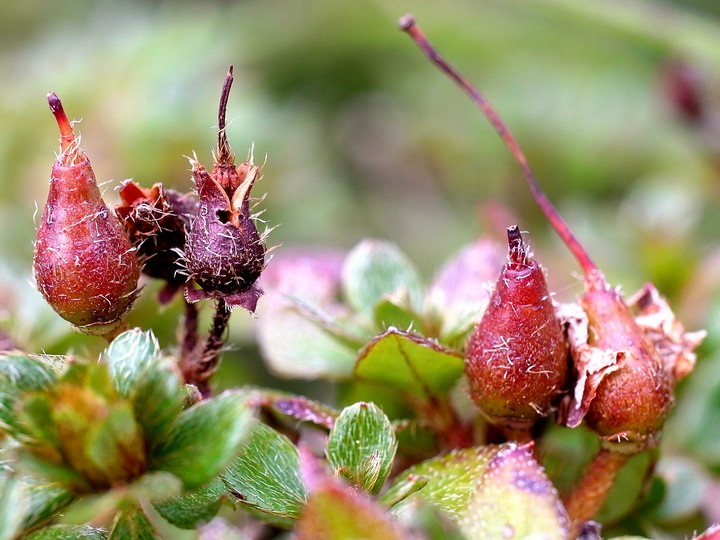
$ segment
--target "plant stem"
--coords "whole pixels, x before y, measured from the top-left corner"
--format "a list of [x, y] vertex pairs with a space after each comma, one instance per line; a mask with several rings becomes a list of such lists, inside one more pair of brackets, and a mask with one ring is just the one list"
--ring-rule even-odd
[[180, 360], [181, 368], [187, 363], [192, 361], [190, 359], [197, 347], [198, 341], [198, 309], [196, 303], [191, 303], [185, 300], [185, 312], [184, 327], [181, 344]]
[[632, 455], [600, 448], [586, 468], [581, 479], [574, 489], [563, 499], [571, 523], [570, 538], [576, 538], [584, 522], [590, 520], [600, 509], [614, 483], [615, 478], [618, 472]]
[[209, 380], [216, 371], [219, 363], [220, 354], [225, 342], [224, 335], [232, 312], [224, 299], [219, 299], [216, 306], [216, 310], [209, 333], [202, 348], [198, 342], [198, 311], [194, 304], [186, 303], [185, 333], [182, 340], [180, 360], [180, 369], [186, 383], [195, 385], [203, 397], [208, 397], [210, 393]]
[[198, 360], [193, 383], [197, 386], [203, 397], [207, 397], [210, 393], [209, 383], [208, 382], [217, 369], [221, 352], [225, 342], [224, 335], [232, 312], [224, 299], [217, 300], [216, 310], [208, 336], [205, 342], [205, 346]]

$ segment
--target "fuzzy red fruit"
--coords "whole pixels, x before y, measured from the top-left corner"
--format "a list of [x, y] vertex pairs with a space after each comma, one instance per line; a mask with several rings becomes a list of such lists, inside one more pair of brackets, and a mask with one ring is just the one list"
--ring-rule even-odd
[[568, 372], [567, 349], [562, 328], [557, 318], [541, 267], [528, 253], [517, 226], [508, 228], [508, 260], [503, 268], [488, 306], [468, 343], [465, 365], [472, 399], [492, 422], [506, 429], [515, 430], [528, 430], [538, 418], [548, 415], [556, 398], [565, 388]]
[[104, 203], [88, 158], [81, 149], [59, 99], [54, 93], [49, 93], [48, 98], [51, 110], [57, 119], [61, 134], [61, 154], [53, 164], [49, 193], [37, 234], [34, 257], [34, 272], [39, 291], [58, 314], [87, 333], [108, 335], [120, 326], [123, 314], [129, 309], [135, 297], [140, 270], [134, 249], [125, 235], [121, 224]]

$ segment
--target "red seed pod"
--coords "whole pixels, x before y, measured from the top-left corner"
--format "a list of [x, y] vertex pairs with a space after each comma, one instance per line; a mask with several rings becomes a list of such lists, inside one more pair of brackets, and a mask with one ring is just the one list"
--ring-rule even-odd
[[37, 235], [34, 257], [34, 272], [39, 291], [57, 313], [84, 332], [99, 335], [111, 335], [121, 324], [123, 315], [130, 307], [136, 296], [139, 266], [134, 249], [125, 235], [121, 224], [104, 203], [88, 158], [79, 147], [79, 142], [57, 96], [50, 92], [48, 100], [61, 132], [61, 154], [53, 165], [49, 193]]
[[203, 290], [189, 289], [185, 292], [190, 302], [208, 297], [224, 299], [229, 306], [239, 305], [251, 311], [255, 310], [257, 301], [262, 292], [255, 284], [265, 266], [265, 252], [264, 236], [258, 232], [250, 208], [250, 192], [254, 183], [260, 176], [260, 168], [254, 165], [251, 159], [237, 166], [225, 132], [225, 112], [233, 75], [231, 66], [226, 79], [221, 98], [219, 117], [218, 148], [213, 169], [210, 173], [195, 160], [191, 160], [193, 177], [198, 190], [199, 206], [188, 235], [185, 253], [188, 274]]
[[[658, 433], [673, 402], [673, 388], [678, 372], [687, 373], [688, 359], [695, 360], [691, 350], [699, 343], [698, 335], [663, 336], [659, 339], [650, 338], [650, 332], [639, 326], [632, 312], [618, 291], [610, 286], [541, 189], [516, 141], [488, 101], [466, 80], [439, 56], [409, 15], [400, 20], [400, 28], [407, 32], [428, 57], [465, 92], [480, 109], [512, 152], [537, 203], [553, 227], [581, 265], [585, 274], [585, 293], [580, 298], [581, 313], [573, 312], [567, 321], [571, 355], [577, 381], [571, 405], [567, 414], [567, 425], [578, 425], [586, 414], [587, 425], [605, 441], [615, 443], [624, 442], [623, 451], [634, 452], [656, 443]], [[661, 353], [655, 343], [670, 343], [682, 350]], [[667, 318], [668, 326], [677, 326], [671, 312]], [[684, 364], [683, 370], [676, 369], [678, 360]]]
[[508, 257], [487, 308], [469, 340], [465, 362], [471, 397], [487, 417], [495, 424], [512, 431], [527, 430], [541, 417], [549, 414], [556, 398], [565, 388], [568, 372], [567, 348], [563, 331], [555, 312], [541, 267], [529, 254], [517, 226], [508, 228]]

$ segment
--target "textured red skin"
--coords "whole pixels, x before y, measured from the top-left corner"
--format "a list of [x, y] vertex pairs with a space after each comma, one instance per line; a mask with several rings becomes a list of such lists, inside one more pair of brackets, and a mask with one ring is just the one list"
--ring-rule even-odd
[[34, 271], [39, 291], [58, 314], [78, 327], [116, 323], [134, 300], [140, 270], [136, 255], [117, 218], [112, 214], [103, 201], [89, 161], [83, 156], [73, 164], [65, 165], [61, 156], [53, 165], [49, 194], [37, 235], [34, 258]]
[[568, 373], [567, 348], [562, 329], [556, 317], [542, 270], [535, 260], [528, 260], [522, 268], [514, 269], [505, 265], [483, 317], [471, 337], [468, 345], [465, 364], [472, 399], [485, 414], [495, 423], [518, 427], [534, 423], [539, 417], [547, 415], [555, 398], [564, 390]]
[[659, 432], [673, 402], [672, 384], [663, 369], [661, 358], [642, 332], [620, 294], [615, 289], [589, 290], [581, 298], [580, 302], [589, 319], [589, 344], [600, 349], [627, 352], [619, 369], [605, 376], [598, 387], [585, 418], [587, 425], [600, 435], [610, 440], [630, 440], [641, 439]]

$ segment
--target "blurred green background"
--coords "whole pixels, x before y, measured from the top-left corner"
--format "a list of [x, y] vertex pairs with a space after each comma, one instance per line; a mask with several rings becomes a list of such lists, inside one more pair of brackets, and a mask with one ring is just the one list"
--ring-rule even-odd
[[[44, 96], [52, 89], [61, 97], [70, 118], [83, 119], [78, 128], [108, 201], [115, 202], [118, 183], [129, 177], [146, 186], [159, 181], [182, 191], [192, 188], [187, 159], [194, 151], [203, 163], [211, 163], [220, 88], [229, 64], [235, 65], [236, 79], [228, 110], [230, 142], [241, 159], [253, 144], [256, 161], [268, 160], [255, 194], [267, 193], [265, 218], [278, 227], [270, 237], [283, 250], [310, 244], [348, 248], [364, 237], [380, 237], [396, 242], [429, 278], [442, 261], [478, 235], [502, 236], [507, 225], [520, 223], [560, 300], [570, 301], [581, 289], [579, 270], [535, 206], [508, 151], [468, 99], [429, 64], [396, 26], [398, 17], [410, 11], [439, 50], [490, 98], [518, 139], [543, 186], [611, 282], [629, 294], [652, 280], [672, 303], [690, 329], [705, 327], [710, 333], [695, 374], [684, 385], [664, 442], [669, 454], [690, 458], [711, 488], [720, 469], [720, 212], [720, 5], [716, 0], [664, 2], [568, 0], [336, 1], [87, 1], [45, 2], [5, 0], [0, 21], [0, 325], [27, 349], [52, 353], [99, 351], [102, 341], [76, 335], [46, 307], [30, 283], [34, 219], [45, 198], [59, 135]], [[179, 304], [157, 314], [152, 294], [144, 294], [130, 320], [154, 328], [165, 346], [173, 344]], [[235, 314], [231, 334], [238, 358], [253, 356], [251, 317]], [[705, 501], [705, 519], [720, 520], [720, 508]], [[684, 527], [697, 507], [665, 528]], [[678, 99], [679, 87], [696, 98], [697, 106]], [[241, 367], [245, 380], [260, 377]]]

